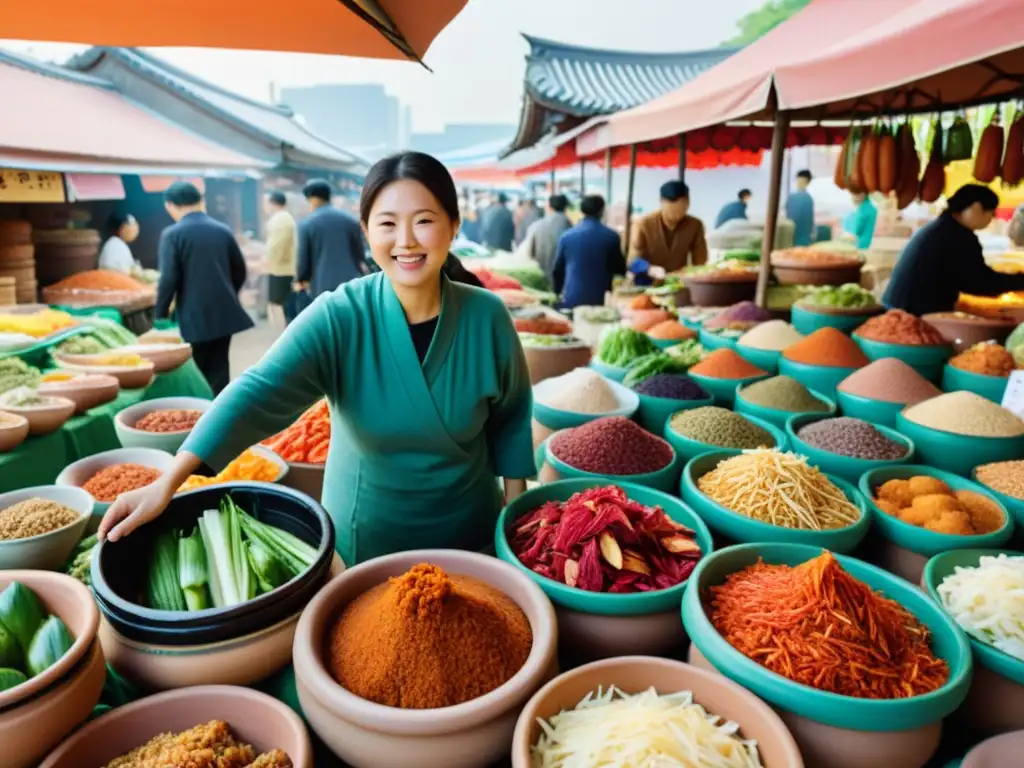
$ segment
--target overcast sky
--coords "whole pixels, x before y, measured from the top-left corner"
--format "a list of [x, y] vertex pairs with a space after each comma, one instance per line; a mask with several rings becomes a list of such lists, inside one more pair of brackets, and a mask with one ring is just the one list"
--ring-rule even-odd
[[[158, 49], [154, 52], [181, 67], [218, 84], [259, 99], [268, 100], [272, 83], [277, 87], [326, 83], [380, 83], [412, 108], [414, 131], [441, 130], [445, 122], [517, 122], [527, 46], [520, 33], [576, 44], [626, 50], [663, 51], [693, 50], [714, 47], [735, 34], [735, 22], [744, 14], [762, 5], [764, 0], [469, 0], [467, 7], [437, 39], [426, 57], [433, 74], [412, 63], [297, 54], [191, 49]], [[85, 48], [80, 46], [0, 41], [3, 46], [59, 62]], [[287, 13], [287, 2], [280, 7]]]

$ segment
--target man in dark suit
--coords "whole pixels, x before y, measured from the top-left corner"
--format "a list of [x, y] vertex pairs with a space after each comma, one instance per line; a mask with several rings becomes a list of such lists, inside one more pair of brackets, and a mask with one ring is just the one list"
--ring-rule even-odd
[[238, 294], [246, 279], [246, 265], [240, 248], [229, 228], [205, 214], [202, 192], [189, 182], [174, 182], [165, 193], [165, 207], [175, 223], [162, 232], [159, 247], [159, 280], [155, 311], [156, 318], [169, 317], [173, 301], [182, 338], [192, 345], [193, 357], [216, 395], [230, 382], [229, 350], [232, 336], [253, 326], [253, 322], [241, 305]]
[[362, 231], [356, 218], [331, 205], [332, 190], [327, 180], [313, 179], [304, 186], [303, 193], [313, 212], [299, 224], [296, 280], [301, 290], [305, 290], [314, 298], [322, 293], [335, 291], [341, 284], [370, 273]]
[[613, 230], [602, 223], [606, 203], [599, 194], [583, 197], [580, 208], [585, 218], [576, 226], [562, 234], [558, 242], [553, 270], [553, 290], [561, 296], [560, 308], [569, 309], [579, 306], [600, 306], [604, 304], [605, 293], [611, 289], [614, 275], [624, 275], [626, 266], [619, 235]]

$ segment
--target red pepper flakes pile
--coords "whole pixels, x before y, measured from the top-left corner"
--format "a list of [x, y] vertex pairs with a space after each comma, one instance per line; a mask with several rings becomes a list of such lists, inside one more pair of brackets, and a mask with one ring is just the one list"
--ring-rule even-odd
[[331, 432], [329, 407], [326, 400], [321, 400], [305, 412], [295, 423], [276, 435], [263, 441], [261, 444], [268, 447], [288, 462], [316, 464], [326, 464]]
[[577, 493], [565, 502], [549, 502], [519, 518], [512, 527], [511, 549], [522, 563], [536, 573], [567, 585], [588, 591], [622, 594], [666, 589], [686, 581], [702, 555], [693, 530], [674, 521], [659, 507], [649, 507], [629, 499], [622, 488], [611, 485]]

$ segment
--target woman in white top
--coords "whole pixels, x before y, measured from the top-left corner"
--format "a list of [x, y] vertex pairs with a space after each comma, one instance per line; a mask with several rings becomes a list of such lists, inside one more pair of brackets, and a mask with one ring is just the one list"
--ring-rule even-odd
[[136, 261], [129, 246], [138, 237], [140, 229], [137, 220], [130, 214], [113, 213], [109, 220], [109, 228], [112, 234], [104, 244], [100, 253], [98, 267], [102, 269], [117, 271], [126, 274], [130, 274], [136, 266]]

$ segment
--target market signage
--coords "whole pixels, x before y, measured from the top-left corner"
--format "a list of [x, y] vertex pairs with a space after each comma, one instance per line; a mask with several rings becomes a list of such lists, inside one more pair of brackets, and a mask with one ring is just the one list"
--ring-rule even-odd
[[49, 172], [0, 168], [0, 203], [65, 203], [65, 189], [62, 174], [58, 172]]

